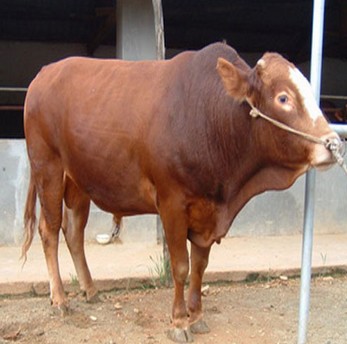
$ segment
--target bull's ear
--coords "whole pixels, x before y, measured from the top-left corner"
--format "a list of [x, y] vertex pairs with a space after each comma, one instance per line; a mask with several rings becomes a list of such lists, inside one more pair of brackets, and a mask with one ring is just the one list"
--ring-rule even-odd
[[228, 94], [237, 100], [242, 101], [246, 99], [249, 85], [248, 82], [247, 74], [243, 71], [238, 68], [228, 61], [222, 58], [218, 58], [217, 65], [217, 70], [223, 82], [225, 88]]

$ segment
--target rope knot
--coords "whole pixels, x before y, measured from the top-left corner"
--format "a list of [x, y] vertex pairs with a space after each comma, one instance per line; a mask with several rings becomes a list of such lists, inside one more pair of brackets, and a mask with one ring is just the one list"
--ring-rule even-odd
[[250, 113], [250, 114], [253, 118], [257, 118], [259, 115], [259, 113], [257, 109], [255, 108], [251, 108]]

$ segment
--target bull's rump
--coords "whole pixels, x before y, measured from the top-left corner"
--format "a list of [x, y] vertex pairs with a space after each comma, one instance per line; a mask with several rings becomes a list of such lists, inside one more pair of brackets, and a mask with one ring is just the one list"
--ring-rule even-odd
[[152, 133], [156, 134], [160, 116], [166, 116], [161, 110], [167, 88], [163, 83], [167, 79], [164, 74], [167, 62], [150, 61], [144, 62], [128, 62], [116, 60], [99, 60], [83, 58], [70, 58], [44, 68], [33, 81], [29, 88], [26, 100], [24, 122], [29, 155], [32, 161], [43, 160], [53, 152], [59, 156], [64, 170], [96, 203], [106, 210], [124, 213], [144, 213], [156, 211], [150, 163], [153, 159], [153, 149], [148, 148]]

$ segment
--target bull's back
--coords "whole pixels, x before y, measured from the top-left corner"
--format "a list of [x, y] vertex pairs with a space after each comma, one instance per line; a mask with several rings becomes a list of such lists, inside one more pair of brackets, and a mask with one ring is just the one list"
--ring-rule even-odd
[[155, 128], [158, 122], [163, 123], [157, 118], [165, 116], [162, 109], [166, 108], [164, 103], [168, 87], [165, 83], [171, 81], [166, 72], [170, 63], [157, 61], [137, 62], [130, 62], [115, 60], [98, 60], [83, 58], [70, 58], [44, 68], [33, 81], [28, 90], [25, 107], [25, 131], [29, 154], [32, 160], [47, 154], [56, 154], [61, 161], [63, 168], [74, 181], [99, 205], [106, 210], [114, 211], [111, 205], [123, 203], [119, 212], [128, 213], [155, 212], [153, 186], [147, 173], [148, 169], [147, 162], [153, 160], [149, 155], [148, 143], [150, 131], [161, 132]]
[[26, 101], [25, 122], [29, 121], [39, 113], [42, 124], [48, 116], [47, 122], [55, 124], [55, 128], [66, 121], [73, 125], [76, 120], [84, 120], [96, 124], [104, 121], [108, 122], [112, 120], [117, 121], [121, 126], [123, 122], [131, 121], [134, 125], [140, 118], [136, 113], [143, 108], [142, 116], [149, 116], [150, 112], [146, 111], [150, 105], [147, 101], [150, 96], [153, 103], [156, 90], [156, 84], [160, 82], [162, 63], [156, 61], [140, 62], [131, 62], [116, 60], [101, 60], [85, 58], [69, 58], [43, 68], [30, 85]]

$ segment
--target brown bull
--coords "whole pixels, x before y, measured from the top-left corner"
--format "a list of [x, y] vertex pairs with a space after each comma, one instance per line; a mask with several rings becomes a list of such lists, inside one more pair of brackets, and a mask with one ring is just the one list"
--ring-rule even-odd
[[[211, 246], [225, 236], [237, 214], [252, 197], [267, 190], [279, 190], [287, 188], [302, 174], [310, 168], [331, 165], [334, 159], [324, 145], [315, 143], [276, 127], [264, 120], [250, 117], [250, 104], [269, 116], [287, 125], [328, 142], [339, 142], [336, 134], [332, 132], [315, 102], [308, 82], [294, 66], [278, 54], [266, 53], [252, 70], [230, 46], [217, 43], [196, 52], [185, 52], [168, 61], [147, 61], [135, 62], [81, 58], [69, 58], [43, 68], [29, 87], [25, 104], [25, 131], [31, 168], [31, 177], [25, 216], [27, 239], [23, 247], [23, 254], [27, 253], [34, 231], [36, 193], [41, 203], [39, 228], [49, 272], [52, 305], [64, 309], [68, 304], [63, 289], [59, 272], [57, 255], [59, 232], [62, 225], [62, 201], [71, 209], [73, 228], [64, 225], [67, 240], [81, 284], [91, 299], [96, 293], [84, 256], [83, 233], [88, 216], [90, 199], [102, 209], [112, 213], [119, 219], [125, 216], [150, 213], [161, 215], [170, 254], [175, 288], [172, 315], [172, 326], [168, 336], [175, 341], [192, 341], [191, 331], [204, 332], [209, 330], [202, 318], [201, 285]], [[187, 239], [191, 242], [191, 261], [190, 282], [187, 305], [184, 296], [184, 287], [189, 270]]]

